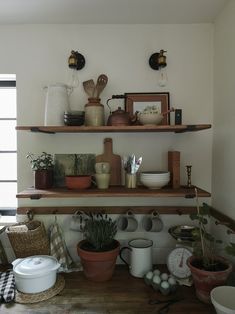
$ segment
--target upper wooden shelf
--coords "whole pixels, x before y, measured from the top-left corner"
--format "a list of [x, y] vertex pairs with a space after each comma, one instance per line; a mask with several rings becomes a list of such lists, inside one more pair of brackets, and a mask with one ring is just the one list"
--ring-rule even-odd
[[[182, 187], [178, 189], [172, 189], [168, 187], [160, 189], [149, 189], [145, 187], [140, 187], [133, 189], [128, 189], [122, 186], [112, 186], [107, 189], [103, 190], [101, 189], [93, 188], [77, 190], [69, 190], [66, 188], [55, 188], [47, 190], [37, 190], [33, 188], [29, 188], [21, 192], [16, 195], [17, 198], [28, 198], [32, 199], [49, 198], [69, 198], [92, 197], [176, 197], [195, 198], [195, 186], [191, 187], [193, 188]], [[199, 197], [209, 197], [212, 195], [210, 193], [199, 188], [197, 188]]]
[[159, 125], [155, 126], [151, 125], [139, 126], [141, 125], [125, 126], [101, 126], [97, 127], [85, 126], [17, 126], [15, 130], [22, 130], [34, 132], [39, 132], [51, 134], [56, 133], [94, 133], [98, 132], [103, 133], [110, 132], [108, 133], [117, 132], [176, 132], [174, 133], [190, 132], [203, 130], [211, 128], [211, 124], [199, 124], [197, 125]]

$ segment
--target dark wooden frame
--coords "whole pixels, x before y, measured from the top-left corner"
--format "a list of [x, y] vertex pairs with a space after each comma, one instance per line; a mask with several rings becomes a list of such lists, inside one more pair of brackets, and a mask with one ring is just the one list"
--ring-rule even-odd
[[[134, 115], [137, 110], [135, 110], [134, 103], [137, 102], [139, 103], [144, 102], [144, 103], [148, 102], [152, 103], [153, 102], [161, 102], [161, 112], [165, 112], [170, 109], [170, 97], [169, 92], [157, 93], [158, 92], [154, 93], [125, 93], [125, 111], [131, 113], [129, 114]], [[161, 125], [169, 125], [170, 123], [170, 114], [167, 114], [162, 121]], [[143, 107], [143, 110], [146, 106], [146, 103]]]

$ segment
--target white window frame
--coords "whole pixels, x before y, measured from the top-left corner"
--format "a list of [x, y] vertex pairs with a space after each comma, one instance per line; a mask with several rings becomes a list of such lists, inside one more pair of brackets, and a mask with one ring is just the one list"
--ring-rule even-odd
[[[2, 78], [0, 78], [0, 88], [16, 88], [16, 81], [15, 79], [9, 80]], [[15, 215], [16, 213], [16, 208], [14, 207], [1, 207], [1, 202], [0, 204], [0, 214], [5, 216], [5, 215], [9, 216], [10, 215]], [[17, 155], [17, 150], [0, 150], [0, 154], [7, 154], [12, 153]], [[17, 118], [7, 117], [4, 118], [0, 117], [0, 121], [16, 121]], [[11, 182], [17, 183], [17, 177], [16, 180], [0, 180], [0, 183], [13, 183]]]

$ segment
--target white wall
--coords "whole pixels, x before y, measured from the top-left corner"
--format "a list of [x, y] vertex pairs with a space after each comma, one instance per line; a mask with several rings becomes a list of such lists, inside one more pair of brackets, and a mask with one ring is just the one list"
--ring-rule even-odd
[[214, 113], [213, 154], [212, 188], [213, 196], [213, 206], [235, 220], [235, 205], [234, 198], [235, 176], [235, 169], [234, 165], [235, 157], [235, 142], [234, 138], [235, 130], [235, 96], [234, 92], [235, 82], [235, 64], [234, 60], [235, 52], [235, 40], [234, 36], [235, 26], [235, 1], [230, 1], [218, 18], [215, 23], [214, 46], [215, 55], [214, 64]]
[[[209, 24], [198, 25], [30, 25], [0, 26], [1, 47], [0, 52], [0, 73], [17, 73], [17, 99], [18, 125], [42, 125], [44, 118], [45, 93], [42, 88], [47, 84], [58, 82], [67, 82], [69, 70], [67, 60], [71, 50], [78, 50], [86, 57], [86, 67], [79, 72], [81, 82], [91, 78], [97, 79], [99, 74], [104, 73], [109, 76], [109, 83], [101, 96], [103, 105], [112, 94], [128, 92], [154, 92], [169, 91], [171, 96], [171, 106], [183, 109], [183, 124], [212, 123], [213, 99], [213, 26]], [[162, 170], [167, 168], [167, 150], [181, 150], [181, 183], [186, 184], [185, 164], [192, 164], [192, 183], [211, 192], [212, 129], [200, 132], [180, 134], [144, 134], [110, 134], [114, 142], [114, 151], [121, 156], [134, 153], [138, 156], [143, 156], [142, 170]], [[36, 152], [46, 151], [52, 153], [101, 153], [103, 140], [109, 134], [57, 134], [53, 135], [37, 134], [18, 131], [18, 183], [20, 191], [33, 184], [33, 177], [28, 162], [25, 157], [28, 152]], [[20, 206], [106, 205], [171, 205], [185, 205], [194, 206], [196, 201], [183, 199], [129, 198], [87, 199], [79, 199], [49, 200], [31, 201], [26, 199], [18, 201]], [[162, 89], [157, 85], [158, 73], [149, 67], [148, 62], [150, 55], [161, 49], [167, 50], [167, 68], [169, 81], [167, 86]], [[71, 97], [71, 105], [73, 109], [82, 109], [87, 100], [81, 84]], [[161, 235], [161, 246], [165, 248], [172, 246], [172, 242], [168, 240], [167, 229]], [[77, 242], [77, 238], [71, 232], [68, 236], [69, 246], [73, 248]], [[169, 226], [179, 223], [174, 216], [166, 218]], [[117, 104], [113, 101], [112, 107], [116, 110]], [[45, 220], [51, 221], [52, 217], [45, 216]], [[180, 221], [188, 221], [183, 216]], [[106, 107], [106, 119], [109, 112]], [[205, 199], [207, 203], [211, 199]]]

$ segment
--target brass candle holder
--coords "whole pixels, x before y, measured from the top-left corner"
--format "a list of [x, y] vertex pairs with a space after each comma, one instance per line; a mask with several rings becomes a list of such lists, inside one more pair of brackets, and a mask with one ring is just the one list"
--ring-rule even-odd
[[186, 165], [187, 175], [187, 186], [189, 189], [192, 185], [191, 184], [191, 178], [192, 166], [190, 165]]

